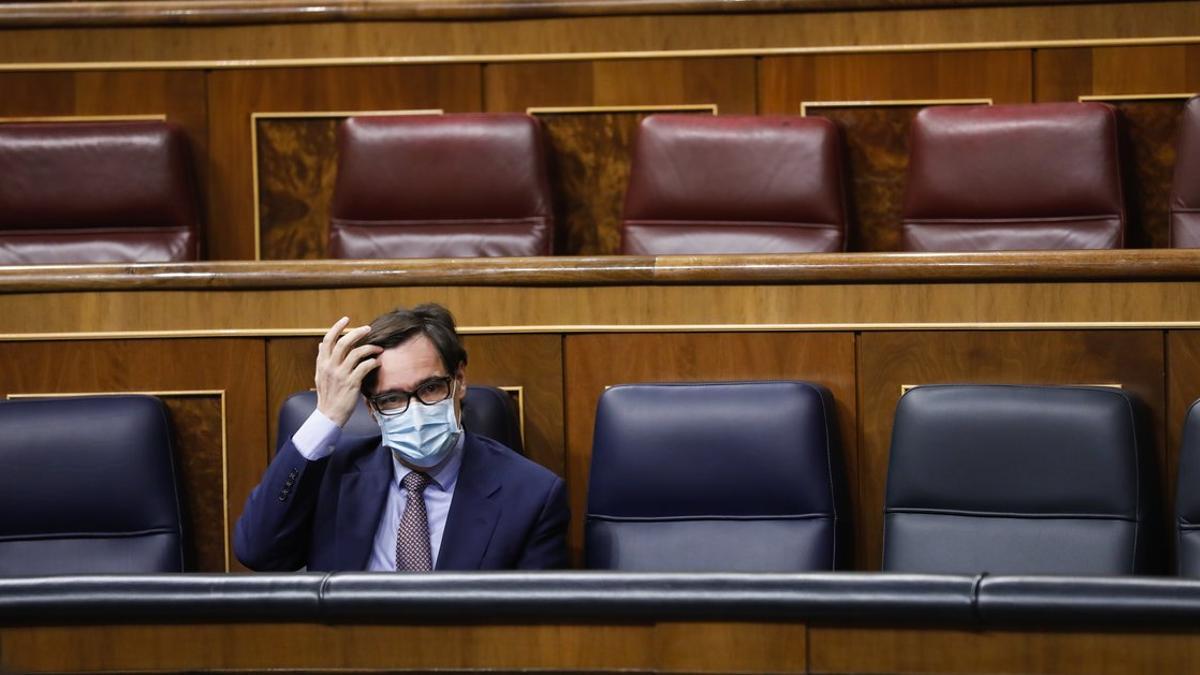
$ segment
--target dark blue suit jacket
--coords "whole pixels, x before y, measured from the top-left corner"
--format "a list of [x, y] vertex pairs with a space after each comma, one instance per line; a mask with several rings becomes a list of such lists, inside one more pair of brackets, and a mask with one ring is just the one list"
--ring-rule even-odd
[[[250, 497], [236, 527], [234, 542], [236, 557], [249, 568], [262, 571], [308, 570], [333, 571], [366, 569], [393, 470], [391, 451], [381, 445], [378, 436], [358, 437], [343, 435], [331, 456], [311, 463], [298, 453], [290, 439], [285, 442]], [[567, 567], [566, 530], [569, 514], [563, 481], [550, 471], [490, 439], [466, 433], [464, 454], [442, 539], [436, 570], [550, 569]]]

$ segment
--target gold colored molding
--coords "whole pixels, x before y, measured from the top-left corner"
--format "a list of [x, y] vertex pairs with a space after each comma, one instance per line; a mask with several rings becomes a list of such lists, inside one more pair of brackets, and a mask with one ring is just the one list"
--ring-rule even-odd
[[1136, 46], [1164, 46], [1200, 44], [1200, 36], [1181, 35], [1161, 37], [1000, 41], [791, 47], [573, 52], [504, 54], [433, 55], [378, 57], [297, 58], [285, 59], [207, 59], [164, 61], [142, 61], [7, 63], [0, 64], [0, 72], [131, 70], [155, 70], [279, 68], [332, 66], [421, 65], [491, 63], [509, 63], [686, 58], [877, 54], [882, 53], [917, 53], [939, 51], [972, 51], [1020, 49], [1090, 48]]
[[[1000, 385], [1027, 386], [1058, 386], [1081, 387], [1099, 387], [1119, 389], [1123, 389], [1123, 384], [1115, 383], [1057, 384], [1041, 384], [1011, 383], [1005, 382], [1003, 383], [992, 383]], [[909, 384], [902, 384], [900, 387], [900, 395], [903, 396], [913, 389], [925, 386], [935, 386], [933, 385]], [[959, 383], [938, 383], [941, 384], [960, 384], [967, 386], [982, 383], [963, 382]]]
[[167, 121], [167, 115], [163, 113], [156, 113], [152, 114], [126, 115], [93, 115], [71, 116], [34, 116], [0, 117], [0, 124], [17, 123], [49, 123], [106, 122], [151, 121]]
[[408, 110], [333, 111], [252, 112], [250, 116], [251, 144], [251, 167], [253, 202], [253, 237], [256, 262], [261, 260], [261, 229], [259, 200], [260, 194], [259, 173], [258, 175], [257, 126], [259, 119], [335, 119], [353, 116], [363, 117], [436, 114], [444, 114], [443, 109], [406, 109]]
[[708, 104], [649, 105], [606, 105], [584, 106], [536, 106], [527, 108], [526, 113], [530, 115], [615, 113], [658, 112], [683, 112], [687, 111], [704, 112], [709, 112], [713, 115], [718, 115], [718, 104]]
[[[1085, 321], [1061, 322], [996, 322], [860, 323], [714, 324], [597, 324], [458, 327], [459, 335], [496, 335], [618, 333], [838, 332], [926, 331], [1095, 330], [1200, 330], [1200, 321], [1117, 321], [1105, 322]], [[300, 337], [321, 337], [329, 328], [297, 328], [293, 329], [217, 329], [138, 331], [105, 331], [0, 333], [0, 342], [24, 341], [29, 342], [123, 339], [257, 338]]]
[[228, 470], [226, 395], [226, 390], [222, 389], [213, 390], [154, 390], [87, 392], [57, 392], [9, 393], [6, 400], [40, 399], [70, 397], [92, 397], [126, 395], [146, 395], [160, 397], [218, 397], [220, 404], [221, 432], [222, 524], [225, 572], [230, 572], [229, 521]]
[[1149, 101], [1158, 100], [1187, 100], [1197, 95], [1197, 93], [1161, 93], [1159, 94], [1146, 94], [1080, 95], [1077, 100], [1080, 102], [1088, 102], [1090, 101], [1105, 102], [1138, 101], [1143, 100]]
[[903, 107], [949, 105], [993, 105], [993, 98], [954, 98], [950, 99], [893, 99], [838, 101], [801, 101], [800, 112], [801, 116], [807, 116], [808, 109], [813, 108], [879, 107]]

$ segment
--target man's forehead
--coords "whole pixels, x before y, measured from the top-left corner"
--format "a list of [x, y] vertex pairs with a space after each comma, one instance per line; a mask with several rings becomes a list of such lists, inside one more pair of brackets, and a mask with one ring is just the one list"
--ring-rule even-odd
[[384, 391], [397, 389], [412, 390], [431, 377], [446, 375], [439, 353], [433, 343], [425, 335], [420, 335], [402, 344], [384, 351], [378, 356], [380, 361], [377, 391]]

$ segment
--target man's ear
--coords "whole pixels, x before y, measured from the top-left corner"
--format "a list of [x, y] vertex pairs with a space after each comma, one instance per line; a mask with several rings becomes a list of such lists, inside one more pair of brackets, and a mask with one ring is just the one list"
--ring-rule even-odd
[[466, 368], [466, 364], [464, 363], [459, 365], [454, 375], [457, 385], [456, 389], [457, 391], [456, 398], [460, 400], [464, 397], [467, 389]]

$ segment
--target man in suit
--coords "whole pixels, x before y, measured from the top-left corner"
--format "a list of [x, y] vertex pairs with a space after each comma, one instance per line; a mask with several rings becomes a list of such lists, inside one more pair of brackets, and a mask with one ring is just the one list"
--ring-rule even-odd
[[[237, 523], [234, 545], [239, 560], [254, 570], [327, 570], [420, 571], [560, 568], [567, 565], [565, 536], [569, 513], [562, 479], [495, 441], [463, 432], [461, 404], [466, 392], [466, 356], [449, 311], [433, 304], [392, 311], [338, 337], [350, 320], [344, 317], [332, 326], [319, 345], [316, 366], [317, 409], [290, 439], [285, 439]], [[362, 395], [380, 426], [381, 436], [358, 437], [340, 433]]]

